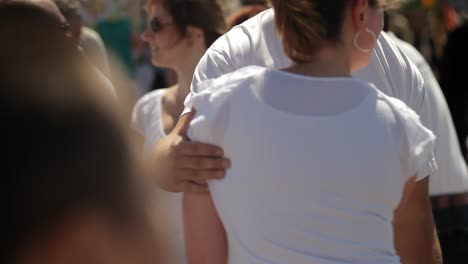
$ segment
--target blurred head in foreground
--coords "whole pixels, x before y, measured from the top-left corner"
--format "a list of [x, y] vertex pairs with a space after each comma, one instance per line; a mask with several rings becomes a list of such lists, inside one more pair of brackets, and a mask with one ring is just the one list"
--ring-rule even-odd
[[54, 16], [33, 4], [15, 3], [0, 4], [0, 34], [7, 37], [0, 42], [0, 119], [2, 123], [2, 148], [6, 157], [1, 175], [4, 180], [2, 207], [4, 213], [0, 263], [15, 264], [52, 264], [56, 263], [79, 264], [95, 263], [100, 264], [134, 264], [159, 263], [160, 245], [149, 217], [148, 193], [144, 187], [149, 185], [138, 159], [134, 154], [132, 141], [126, 128], [121, 119], [115, 102], [107, 100], [106, 90], [97, 88], [102, 85], [102, 79], [86, 66], [85, 61], [59, 20]]

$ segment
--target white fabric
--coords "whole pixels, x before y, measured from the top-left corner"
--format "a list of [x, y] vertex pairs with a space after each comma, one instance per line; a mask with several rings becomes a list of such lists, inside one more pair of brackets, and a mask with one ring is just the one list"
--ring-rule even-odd
[[[387, 34], [383, 32], [379, 38], [369, 66], [354, 75], [358, 78], [371, 82], [380, 90], [386, 94], [401, 100], [421, 116], [423, 124], [439, 132], [442, 141], [446, 142], [445, 134], [452, 134], [449, 126], [444, 125], [444, 118], [441, 112], [445, 112], [444, 107], [440, 102], [440, 94], [435, 93], [431, 79], [425, 78], [429, 82], [427, 95], [424, 82], [417, 68]], [[288, 66], [290, 62], [283, 50], [281, 41], [274, 28], [274, 12], [270, 9], [239, 25], [217, 40], [208, 50], [198, 65], [194, 75], [193, 84], [209, 79], [218, 77], [226, 73], [232, 72], [246, 66], [253, 65], [279, 69]], [[452, 143], [448, 144], [441, 143], [436, 146], [436, 159], [442, 159], [442, 164], [438, 173], [431, 178], [430, 189], [432, 195], [447, 193], [464, 192], [468, 191], [467, 178], [465, 170], [460, 163], [457, 152]], [[192, 85], [192, 92], [187, 98], [187, 102], [184, 113], [188, 112], [193, 107], [189, 104], [191, 95], [201, 92], [196, 85]]]
[[[210, 181], [210, 189], [215, 205], [227, 232], [229, 248], [229, 264], [251, 263], [380, 264], [400, 263], [394, 247], [392, 222], [393, 211], [400, 201], [405, 181], [414, 174], [420, 179], [432, 173], [434, 162], [432, 153], [436, 138], [432, 132], [422, 126], [416, 113], [399, 100], [388, 97], [368, 83], [351, 78], [311, 78], [252, 66], [210, 81], [197, 84], [197, 88], [204, 90], [191, 98], [190, 103], [198, 110], [187, 133], [191, 139], [221, 146], [234, 165], [228, 170], [225, 180]], [[310, 98], [318, 97], [317, 91], [323, 100], [322, 110], [315, 106], [313, 112], [302, 113], [306, 107], [285, 107], [289, 109], [299, 109], [300, 113], [285, 112], [272, 105], [265, 104], [265, 97], [283, 96], [289, 103], [310, 105], [306, 100], [294, 103], [295, 94], [306, 95]], [[341, 103], [340, 90], [345, 94], [350, 90], [364, 95], [344, 109]]]
[[167, 89], [159, 89], [148, 93], [139, 99], [135, 106], [133, 110], [132, 117], [132, 127], [136, 129], [144, 137], [145, 145], [145, 149], [149, 149], [153, 147], [156, 142], [160, 139], [165, 136], [165, 134], [162, 122], [162, 100], [163, 96]]
[[438, 195], [468, 192], [468, 176], [466, 164], [460, 150], [452, 118], [442, 91], [430, 67], [422, 55], [410, 44], [399, 39], [392, 33], [389, 34], [402, 50], [418, 68], [425, 81], [426, 95], [426, 101], [420, 113], [422, 123], [435, 133], [437, 137], [435, 151], [435, 155], [439, 169], [431, 175], [430, 190], [431, 195]]
[[[144, 138], [144, 147], [146, 152], [150, 152], [158, 140], [165, 136], [162, 120], [162, 98], [167, 89], [158, 89], [147, 94], [138, 101], [133, 110], [132, 117], [132, 127], [138, 131]], [[171, 249], [174, 249], [171, 256], [168, 256], [172, 263], [177, 264], [187, 263], [185, 252], [185, 247], [183, 227], [182, 204], [182, 194], [178, 193], [161, 192], [158, 196], [158, 204], [163, 207], [160, 211], [169, 213], [161, 217], [172, 219], [163, 223], [165, 228], [171, 236], [165, 241]]]
[[[291, 62], [284, 52], [281, 41], [275, 30], [273, 9], [269, 9], [236, 27], [220, 38], [209, 48], [199, 63], [194, 75], [193, 84], [209, 79], [218, 77], [226, 73], [232, 72], [246, 66], [253, 65], [279, 69], [289, 66]], [[381, 33], [369, 66], [354, 75], [359, 78], [370, 82], [386, 94], [401, 100], [411, 107], [415, 112], [419, 113], [424, 102], [424, 82], [416, 68], [385, 33]], [[199, 92], [196, 88], [192, 87], [192, 92], [188, 97]], [[191, 106], [187, 105], [184, 113], [190, 110]]]

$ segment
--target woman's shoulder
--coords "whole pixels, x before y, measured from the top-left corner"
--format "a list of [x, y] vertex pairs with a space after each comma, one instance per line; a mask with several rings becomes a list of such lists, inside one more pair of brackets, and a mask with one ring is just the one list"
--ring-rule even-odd
[[167, 90], [168, 89], [159, 89], [154, 91], [153, 91], [146, 94], [138, 100], [134, 107], [132, 115], [132, 126], [144, 134], [149, 122], [159, 122], [161, 111], [161, 104], [162, 98]]
[[162, 98], [167, 90], [168, 89], [159, 89], [150, 92], [146, 94], [139, 99], [135, 105], [134, 109], [137, 110], [143, 110], [149, 108], [153, 108], [160, 105], [161, 103]]

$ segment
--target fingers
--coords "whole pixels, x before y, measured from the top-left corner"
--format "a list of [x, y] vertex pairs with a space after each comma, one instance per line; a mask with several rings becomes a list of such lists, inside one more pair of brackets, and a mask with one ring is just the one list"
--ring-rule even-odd
[[178, 160], [177, 165], [176, 163], [177, 168], [183, 169], [204, 170], [210, 170], [215, 169], [224, 170], [230, 167], [230, 160], [225, 158], [203, 157], [185, 156], [181, 156]]
[[194, 182], [188, 181], [186, 182], [184, 182], [181, 187], [182, 187], [182, 192], [199, 193], [206, 193], [209, 191], [208, 186], [207, 184], [202, 184]]
[[195, 109], [192, 109], [191, 111], [184, 115], [180, 117], [178, 122], [177, 125], [181, 127], [178, 128], [179, 134], [180, 135], [186, 135], [190, 125], [190, 122], [193, 118], [196, 112]]
[[212, 145], [202, 143], [194, 142], [190, 142], [185, 141], [181, 142], [177, 142], [180, 143], [174, 148], [176, 148], [176, 152], [178, 155], [191, 156], [200, 156], [217, 157], [221, 158], [224, 154], [223, 150], [219, 147]]
[[185, 169], [181, 169], [179, 175], [181, 180], [186, 181], [196, 181], [198, 182], [203, 181], [220, 179], [224, 178], [226, 174], [226, 170], [201, 170]]

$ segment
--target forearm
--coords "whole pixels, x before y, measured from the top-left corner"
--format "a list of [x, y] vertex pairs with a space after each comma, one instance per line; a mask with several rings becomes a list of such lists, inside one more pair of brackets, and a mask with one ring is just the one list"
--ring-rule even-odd
[[441, 252], [433, 219], [431, 206], [429, 198], [429, 176], [419, 182], [415, 182], [416, 177], [412, 177], [405, 185], [401, 201], [394, 213], [394, 218], [393, 222], [394, 232], [395, 247], [399, 256], [403, 264], [437, 264], [441, 263]]
[[397, 252], [401, 259], [401, 263], [406, 264], [442, 264], [440, 247], [435, 230], [433, 225], [432, 220], [423, 220], [421, 221], [415, 221], [404, 223], [394, 223], [395, 233], [395, 245]]
[[187, 256], [189, 264], [220, 264], [227, 263], [227, 240], [225, 231], [222, 223], [218, 215], [210, 194], [203, 194], [185, 193], [183, 201], [185, 236]]

